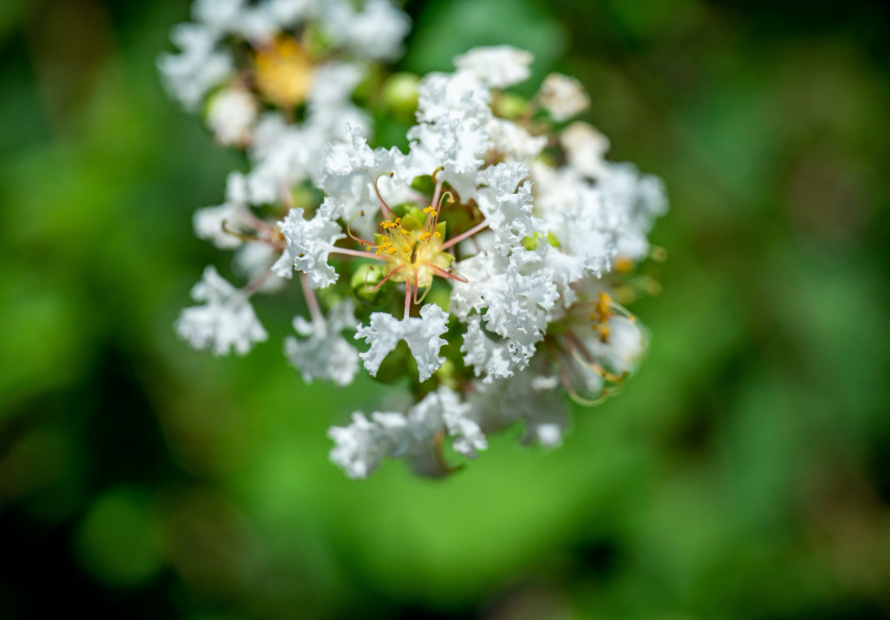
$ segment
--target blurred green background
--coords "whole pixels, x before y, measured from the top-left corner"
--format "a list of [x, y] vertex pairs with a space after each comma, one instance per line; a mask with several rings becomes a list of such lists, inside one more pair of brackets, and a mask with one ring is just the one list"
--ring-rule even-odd
[[[205, 264], [229, 258], [191, 235], [193, 209], [222, 202], [225, 173], [244, 164], [235, 153], [216, 148], [198, 120], [182, 113], [163, 94], [154, 65], [171, 25], [188, 17], [186, 0], [2, 0], [0, 18], [0, 619], [47, 618], [57, 604], [98, 617], [209, 620], [316, 618], [846, 619], [890, 617], [890, 215], [887, 208], [890, 189], [890, 12], [876, 2], [706, 2], [702, 0], [475, 0], [407, 2], [415, 24], [401, 70], [449, 69], [451, 57], [476, 44], [510, 43], [535, 52], [535, 81], [554, 68], [581, 78], [593, 97], [587, 118], [613, 139], [612, 159], [629, 160], [665, 178], [673, 208], [652, 237], [671, 254], [659, 273], [665, 292], [633, 307], [654, 333], [650, 355], [622, 395], [597, 409], [574, 411], [575, 427], [562, 448], [551, 452], [516, 446], [518, 431], [498, 437], [477, 462], [444, 482], [417, 479], [393, 461], [365, 482], [353, 483], [327, 461], [326, 427], [378, 405], [385, 391], [366, 378], [345, 390], [303, 382], [281, 355], [280, 342], [301, 305], [299, 295], [256, 302], [271, 339], [244, 359], [212, 358], [177, 342], [170, 326]], [[382, 125], [380, 140], [404, 143], [404, 125]]]

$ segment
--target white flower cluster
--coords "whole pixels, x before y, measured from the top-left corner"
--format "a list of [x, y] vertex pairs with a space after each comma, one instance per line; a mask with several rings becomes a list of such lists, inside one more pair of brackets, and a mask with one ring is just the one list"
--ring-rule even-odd
[[[192, 10], [193, 21], [176, 26], [170, 37], [180, 52], [161, 56], [158, 63], [167, 91], [189, 111], [202, 112], [218, 143], [251, 149], [252, 160], [267, 163], [261, 175], [273, 175], [302, 162], [304, 168], [319, 159], [326, 143], [342, 138], [346, 120], [367, 125], [367, 115], [349, 100], [353, 92], [364, 77], [369, 63], [394, 60], [402, 54], [402, 43], [411, 25], [406, 15], [388, 0], [367, 0], [358, 11], [350, 0], [196, 0]], [[293, 118], [297, 109], [305, 106], [305, 121], [287, 131], [285, 119]], [[301, 148], [305, 142], [316, 148]]]
[[[588, 124], [563, 125], [591, 102], [578, 80], [554, 73], [547, 77], [537, 95], [514, 114], [503, 113], [504, 90], [530, 77], [531, 54], [509, 46], [474, 49], [455, 59], [456, 72], [425, 75], [418, 85], [417, 123], [409, 132], [409, 152], [368, 146], [365, 124], [346, 110], [338, 117], [342, 135], [325, 143], [324, 156], [310, 163], [297, 154], [301, 142], [279, 117], [257, 124], [251, 148], [254, 167], [248, 175], [231, 175], [225, 205], [202, 210], [194, 219], [197, 234], [223, 248], [238, 248], [240, 265], [254, 280], [238, 292], [209, 268], [192, 296], [207, 305], [184, 310], [176, 328], [193, 346], [226, 354], [233, 346], [240, 354], [267, 337], [246, 298], [256, 291], [276, 290], [298, 273], [311, 319], [294, 319], [297, 335], [286, 338], [284, 352], [306, 381], [320, 379], [348, 386], [362, 366], [379, 381], [408, 383], [418, 402], [403, 412], [355, 413], [349, 426], [331, 428], [332, 460], [352, 478], [364, 478], [386, 457], [406, 459], [418, 474], [436, 476], [453, 471], [444, 449], [472, 458], [487, 447], [486, 435], [518, 422], [524, 425], [526, 441], [555, 447], [569, 424], [565, 398], [592, 405], [619, 391], [646, 349], [646, 331], [621, 303], [653, 288], [652, 279], [634, 274], [635, 266], [649, 258], [648, 232], [668, 207], [661, 180], [604, 159], [610, 142]], [[237, 34], [247, 39], [269, 32], [244, 17], [244, 11], [306, 19], [308, 15], [340, 25], [335, 40], [357, 52], [380, 43], [353, 20], [379, 20], [379, 28], [398, 39], [403, 33], [385, 2], [369, 2], [362, 15], [336, 1], [323, 11], [314, 2], [268, 2], [256, 4], [222, 2], [241, 17], [209, 19], [199, 4], [195, 15], [207, 30]], [[322, 203], [295, 207], [289, 188], [307, 178], [325, 195]], [[324, 78], [318, 69], [312, 91], [339, 90], [334, 72]], [[261, 218], [249, 205], [269, 202], [283, 208], [275, 219]], [[287, 149], [269, 145], [293, 138], [294, 149], [286, 156]], [[299, 4], [301, 11], [280, 8]]]

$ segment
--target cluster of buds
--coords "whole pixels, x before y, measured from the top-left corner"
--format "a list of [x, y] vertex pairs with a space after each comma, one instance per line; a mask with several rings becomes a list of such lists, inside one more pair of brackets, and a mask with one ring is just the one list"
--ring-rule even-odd
[[[182, 310], [176, 331], [195, 348], [240, 355], [268, 337], [249, 302], [254, 293], [272, 293], [299, 279], [309, 315], [294, 318], [295, 335], [284, 340], [284, 353], [305, 379], [349, 385], [362, 369], [382, 382], [409, 389], [413, 402], [402, 411], [355, 412], [349, 425], [331, 427], [331, 460], [353, 478], [365, 478], [386, 458], [404, 458], [417, 474], [441, 477], [487, 448], [487, 436], [518, 422], [524, 425], [524, 440], [551, 447], [560, 443], [568, 426], [568, 401], [594, 405], [620, 390], [646, 350], [647, 332], [623, 304], [657, 285], [636, 273], [636, 266], [653, 255], [647, 237], [655, 219], [668, 209], [661, 181], [630, 166], [605, 160], [609, 141], [589, 124], [568, 122], [590, 104], [578, 80], [552, 73], [530, 101], [505, 90], [529, 78], [532, 55], [508, 46], [477, 48], [455, 59], [455, 73], [432, 73], [419, 80], [416, 125], [408, 132], [409, 151], [369, 147], [366, 126], [345, 115], [337, 125], [348, 138], [328, 141], [317, 163], [292, 158], [271, 173], [275, 194], [260, 201], [231, 200], [231, 194], [248, 194], [255, 172], [229, 177], [229, 203], [200, 211], [194, 220], [198, 234], [225, 248], [237, 248], [248, 284], [237, 290], [209, 266], [191, 294], [200, 305]], [[319, 192], [316, 204], [294, 204], [293, 184], [308, 179]]]

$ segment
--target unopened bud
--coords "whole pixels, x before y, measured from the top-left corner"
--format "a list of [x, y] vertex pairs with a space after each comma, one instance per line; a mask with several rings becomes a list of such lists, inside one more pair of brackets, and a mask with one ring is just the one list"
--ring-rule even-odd
[[386, 275], [384, 266], [375, 264], [366, 264], [359, 267], [351, 278], [351, 286], [356, 297], [362, 304], [373, 307], [378, 307], [388, 302], [394, 291], [394, 285], [390, 280], [380, 286]]
[[382, 90], [382, 101], [387, 110], [409, 121], [413, 120], [418, 104], [418, 89], [419, 77], [411, 73], [401, 72], [394, 74], [387, 79]]

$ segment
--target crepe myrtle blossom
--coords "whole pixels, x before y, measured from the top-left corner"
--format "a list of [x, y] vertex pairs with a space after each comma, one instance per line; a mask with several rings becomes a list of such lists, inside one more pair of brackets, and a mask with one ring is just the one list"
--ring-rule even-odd
[[[632, 166], [607, 160], [609, 141], [592, 126], [571, 119], [591, 102], [578, 81], [553, 73], [529, 101], [504, 90], [530, 77], [531, 54], [508, 46], [474, 49], [455, 59], [456, 72], [425, 75], [418, 83], [416, 123], [408, 132], [409, 150], [370, 145], [366, 126], [345, 114], [340, 138], [327, 141], [311, 164], [295, 145], [314, 134], [310, 121], [290, 126], [280, 113], [257, 121], [250, 150], [256, 154], [252, 171], [230, 175], [225, 204], [200, 211], [195, 217], [196, 233], [222, 249], [257, 247], [244, 289], [226, 284], [216, 298], [196, 288], [195, 298], [208, 303], [204, 311], [184, 310], [176, 330], [196, 348], [242, 352], [266, 338], [247, 299], [273, 281], [283, 288], [299, 280], [308, 316], [298, 314], [283, 353], [306, 381], [322, 380], [346, 387], [360, 374], [412, 394], [412, 404], [400, 411], [355, 412], [348, 423], [328, 430], [334, 445], [329, 458], [351, 478], [365, 478], [387, 459], [403, 459], [421, 476], [443, 476], [460, 469], [459, 459], [474, 458], [488, 446], [487, 436], [519, 423], [525, 430], [522, 441], [550, 448], [562, 443], [570, 426], [569, 401], [593, 406], [622, 391], [644, 355], [650, 336], [626, 304], [660, 289], [653, 276], [666, 252], [649, 244], [648, 234], [667, 206], [662, 182]], [[336, 71], [325, 85], [316, 70], [312, 91], [337, 101]], [[294, 191], [294, 169], [316, 186], [312, 190]], [[352, 50], [363, 47], [355, 35]]]
[[342, 331], [355, 328], [354, 303], [350, 300], [346, 300], [333, 308], [327, 317], [323, 316], [316, 306], [311, 307], [312, 321], [307, 321], [301, 316], [295, 317], [293, 321], [294, 330], [306, 339], [297, 339], [291, 336], [287, 337], [284, 342], [285, 355], [300, 372], [307, 383], [316, 379], [329, 380], [340, 386], [350, 385], [359, 368], [359, 360], [358, 353], [342, 335]]
[[[252, 144], [254, 127], [265, 109], [293, 120], [298, 109], [307, 108], [307, 122], [326, 125], [346, 114], [361, 116], [349, 99], [370, 65], [397, 59], [402, 54], [402, 43], [410, 26], [409, 18], [389, 0], [369, 0], [357, 3], [347, 0], [196, 0], [192, 8], [192, 21], [175, 27], [170, 37], [179, 52], [163, 54], [157, 62], [167, 91], [188, 111], [202, 114], [220, 144], [248, 148]], [[344, 66], [351, 67], [349, 76], [336, 71]], [[334, 137], [324, 136], [322, 147]]]
[[219, 275], [213, 266], [208, 266], [205, 270], [202, 279], [192, 288], [191, 295], [196, 302], [204, 302], [203, 305], [187, 308], [182, 311], [176, 323], [176, 332], [194, 348], [212, 351], [216, 355], [226, 355], [232, 350], [241, 355], [246, 354], [252, 347], [254, 343], [265, 341], [269, 336], [258, 320], [252, 307], [248, 301], [251, 290], [238, 290]]

